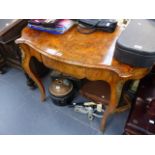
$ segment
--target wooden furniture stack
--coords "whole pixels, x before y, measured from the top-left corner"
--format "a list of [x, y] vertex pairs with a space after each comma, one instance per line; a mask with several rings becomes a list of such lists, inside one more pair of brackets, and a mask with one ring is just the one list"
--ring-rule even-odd
[[1, 50], [0, 51], [4, 58], [6, 64], [20, 68], [21, 68], [21, 58], [20, 51], [18, 47], [14, 42], [16, 39], [20, 37], [21, 31], [27, 24], [27, 20], [20, 20], [6, 19], [8, 20], [3, 19], [1, 20], [0, 21], [0, 46]]
[[[21, 32], [23, 28], [27, 25], [28, 20], [26, 19], [21, 19], [17, 20], [11, 19], [1, 19], [0, 22], [0, 70], [2, 74], [4, 66], [12, 66], [17, 68], [22, 69], [21, 62], [21, 52], [19, 47], [16, 43], [15, 45], [15, 40], [21, 36]], [[39, 76], [43, 76], [47, 71], [47, 69], [35, 59], [33, 57], [33, 60], [31, 62], [31, 66], [35, 73], [39, 75]], [[28, 85], [33, 86], [34, 83], [33, 82], [29, 77], [30, 76], [26, 75], [28, 81]]]

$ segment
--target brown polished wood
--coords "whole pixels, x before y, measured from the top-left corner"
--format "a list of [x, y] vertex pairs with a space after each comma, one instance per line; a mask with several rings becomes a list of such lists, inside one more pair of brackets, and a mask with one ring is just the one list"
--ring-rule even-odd
[[37, 84], [41, 92], [41, 99], [44, 100], [45, 98], [45, 93], [44, 88], [41, 82], [31, 70], [30, 65], [29, 65], [31, 57], [35, 57], [46, 66], [48, 67], [70, 75], [79, 79], [86, 78], [90, 80], [103, 80], [107, 81], [110, 85], [111, 91], [110, 103], [103, 116], [101, 124], [101, 129], [104, 129], [107, 118], [110, 114], [114, 112], [118, 104], [122, 89], [123, 85], [127, 80], [132, 79], [139, 79], [143, 77], [148, 73], [148, 69], [144, 68], [136, 68], [119, 62], [113, 58], [115, 43], [120, 34], [123, 30], [122, 26], [118, 26], [115, 32], [111, 33], [103, 32], [99, 31], [91, 34], [82, 34], [78, 32], [76, 26], [75, 26], [64, 34], [60, 35], [49, 34], [45, 32], [36, 31], [29, 28], [25, 28], [22, 33], [22, 37], [15, 42], [20, 45], [23, 53], [23, 60], [22, 65], [24, 69], [27, 73]]

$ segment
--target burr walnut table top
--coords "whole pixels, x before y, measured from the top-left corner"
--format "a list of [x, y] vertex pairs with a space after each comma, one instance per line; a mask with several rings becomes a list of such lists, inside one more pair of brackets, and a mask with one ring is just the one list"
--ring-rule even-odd
[[127, 77], [131, 75], [135, 68], [125, 64], [123, 64], [119, 62], [115, 59], [113, 57], [114, 52], [115, 44], [116, 41], [122, 31], [122, 28], [118, 26], [115, 32], [111, 33], [103, 32], [98, 31], [91, 34], [82, 34], [77, 31], [76, 26], [74, 26], [74, 27], [64, 34], [60, 35], [49, 34], [45, 32], [36, 31], [29, 28], [25, 28], [22, 33], [22, 38], [20, 38], [19, 42], [24, 42], [30, 46], [36, 49], [41, 53], [55, 60], [65, 62], [69, 64], [73, 64], [79, 66], [91, 68], [103, 68], [115, 71], [120, 77]]

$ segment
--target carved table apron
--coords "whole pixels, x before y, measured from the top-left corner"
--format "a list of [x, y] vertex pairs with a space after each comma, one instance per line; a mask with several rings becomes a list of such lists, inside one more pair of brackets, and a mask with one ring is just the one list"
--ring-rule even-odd
[[95, 32], [91, 34], [82, 34], [77, 31], [76, 25], [64, 34], [60, 35], [55, 35], [33, 30], [27, 27], [28, 28], [23, 29], [21, 38], [15, 41], [19, 44], [22, 51], [22, 65], [26, 73], [35, 81], [39, 88], [41, 93], [41, 100], [43, 101], [45, 98], [45, 90], [43, 85], [39, 79], [32, 71], [30, 67], [30, 61], [32, 57], [36, 58], [46, 66], [48, 67], [70, 75], [79, 79], [86, 78], [90, 80], [104, 80], [110, 84], [111, 92], [110, 102], [103, 115], [101, 123], [101, 129], [103, 130], [105, 126], [107, 118], [110, 114], [114, 112], [118, 104], [120, 98], [121, 92], [123, 85], [127, 80], [132, 79], [141, 79], [147, 74], [149, 70], [145, 68], [135, 68], [125, 64], [119, 62], [113, 58], [115, 44], [116, 40], [122, 31], [122, 27], [118, 26], [115, 32], [111, 33], [101, 32]]

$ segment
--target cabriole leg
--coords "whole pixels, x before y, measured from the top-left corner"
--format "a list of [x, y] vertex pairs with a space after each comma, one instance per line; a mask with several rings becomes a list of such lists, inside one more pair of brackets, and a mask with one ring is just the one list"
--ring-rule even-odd
[[105, 111], [102, 118], [101, 125], [101, 131], [104, 131], [106, 124], [108, 116], [114, 112], [117, 107], [118, 104], [120, 99], [122, 90], [124, 83], [125, 82], [119, 81], [115, 82], [117, 83], [110, 84], [111, 89], [111, 93], [110, 102]]
[[24, 70], [28, 75], [37, 85], [41, 93], [41, 101], [44, 101], [45, 99], [46, 94], [45, 96], [45, 90], [43, 85], [41, 81], [33, 72], [30, 67], [30, 64], [31, 56], [27, 50], [26, 54], [22, 49], [22, 66], [24, 69]]

